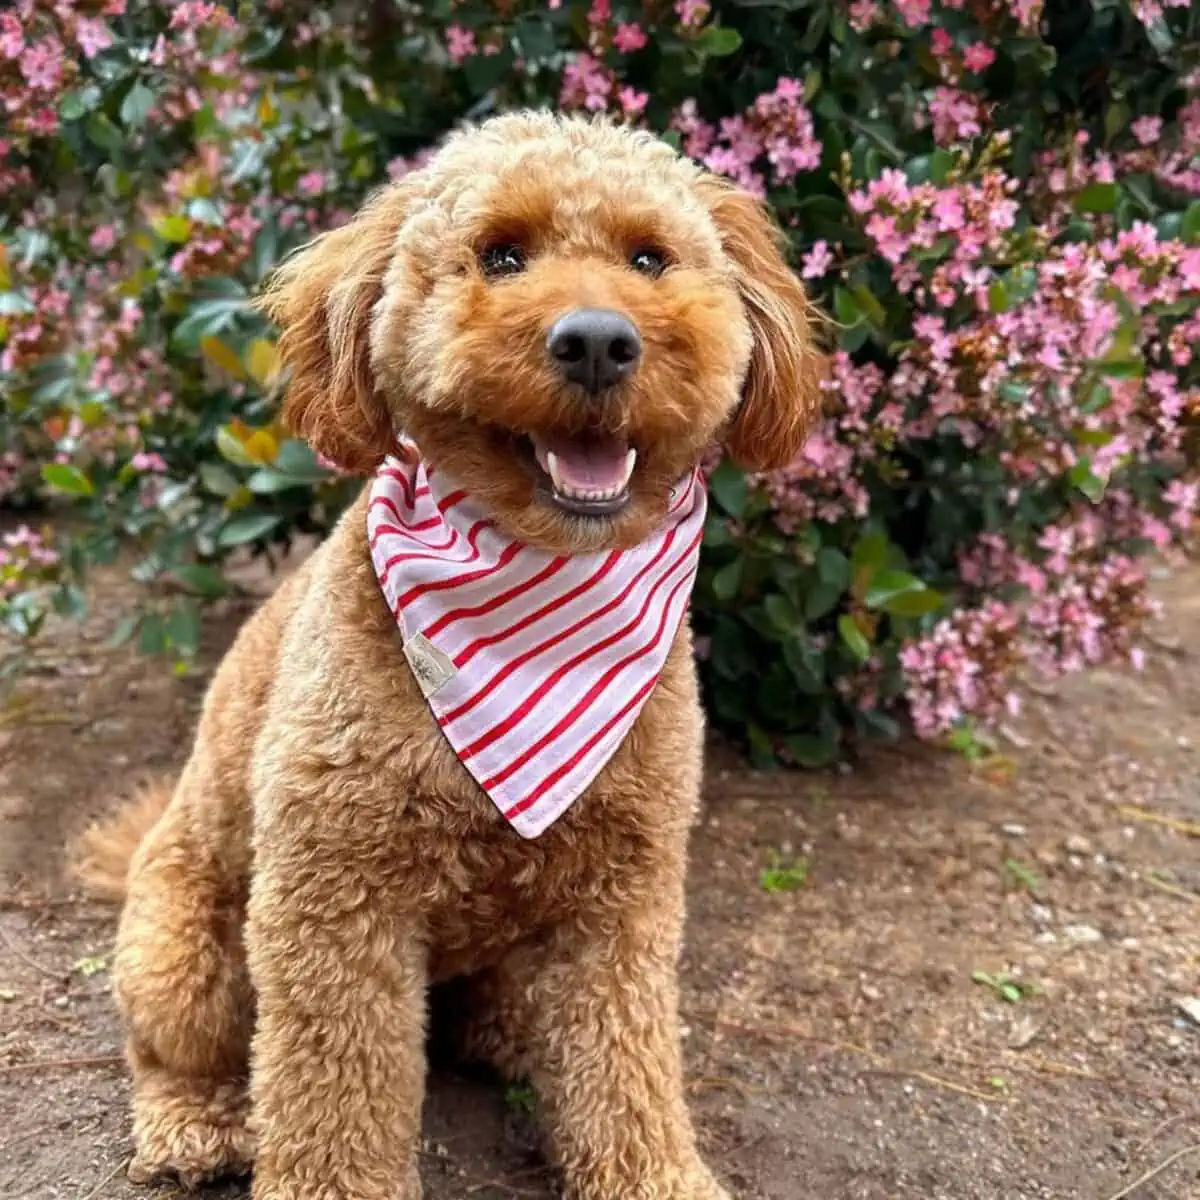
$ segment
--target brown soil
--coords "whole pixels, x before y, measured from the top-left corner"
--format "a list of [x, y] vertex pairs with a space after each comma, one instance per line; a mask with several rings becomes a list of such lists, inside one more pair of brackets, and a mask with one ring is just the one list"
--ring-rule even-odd
[[[695, 836], [683, 988], [691, 1095], [707, 1154], [743, 1200], [999, 1200], [1186, 1200], [1200, 1197], [1200, 1027], [1179, 1001], [1200, 1000], [1200, 571], [1192, 568], [1161, 584], [1166, 610], [1143, 675], [1104, 670], [1028, 696], [1025, 713], [1000, 740], [1001, 754], [979, 765], [919, 747], [875, 753], [850, 771], [825, 775], [752, 774], [718, 746], [712, 750], [706, 815]], [[185, 755], [204, 677], [175, 678], [159, 663], [101, 646], [129, 593], [114, 576], [96, 584], [93, 617], [82, 627], [58, 626], [43, 640], [32, 672], [0, 712], [0, 1197], [87, 1200], [147, 1195], [122, 1177], [128, 1153], [127, 1087], [106, 970], [114, 913], [75, 898], [59, 878], [64, 841], [142, 774], [176, 770]], [[428, 1102], [422, 1174], [431, 1200], [553, 1196], [522, 1096], [489, 1081], [435, 1073]], [[765, 891], [759, 874], [775, 852], [809, 859], [808, 881], [794, 891]], [[209, 668], [247, 611], [243, 604], [217, 614], [203, 661]], [[1010, 1004], [973, 973], [1006, 974], [1037, 988]], [[234, 1185], [210, 1193], [225, 1200], [246, 1195]]]

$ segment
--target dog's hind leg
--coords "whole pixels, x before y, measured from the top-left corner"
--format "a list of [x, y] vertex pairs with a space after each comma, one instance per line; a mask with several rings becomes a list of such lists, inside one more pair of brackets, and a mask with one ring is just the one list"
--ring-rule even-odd
[[252, 1140], [247, 1127], [247, 1076], [253, 1005], [244, 952], [245, 878], [239, 875], [239, 855], [217, 841], [215, 829], [198, 816], [212, 794], [203, 762], [194, 758], [185, 770], [170, 806], [142, 843], [132, 863], [114, 963], [115, 988], [128, 1031], [127, 1050], [133, 1076], [135, 1158], [128, 1173], [137, 1182], [167, 1175], [188, 1186], [219, 1176], [247, 1172], [252, 1161]]

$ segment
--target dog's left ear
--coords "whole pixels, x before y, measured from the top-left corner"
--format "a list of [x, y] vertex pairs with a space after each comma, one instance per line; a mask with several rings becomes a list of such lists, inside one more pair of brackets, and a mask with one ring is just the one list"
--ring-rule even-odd
[[284, 423], [347, 473], [369, 474], [392, 449], [395, 437], [391, 413], [377, 388], [369, 357], [372, 311], [382, 295], [387, 268], [397, 250], [396, 241], [408, 203], [404, 184], [394, 184], [374, 194], [350, 223], [325, 233], [298, 250], [275, 271], [257, 303], [280, 326], [279, 354], [292, 373], [283, 407]]
[[695, 183], [716, 224], [725, 254], [734, 266], [735, 279], [753, 334], [753, 347], [741, 402], [723, 438], [734, 459], [749, 470], [767, 470], [785, 466], [795, 458], [820, 415], [825, 359], [814, 343], [816, 316], [800, 282], [782, 256], [782, 236], [763, 205], [746, 191], [714, 175], [703, 175]]

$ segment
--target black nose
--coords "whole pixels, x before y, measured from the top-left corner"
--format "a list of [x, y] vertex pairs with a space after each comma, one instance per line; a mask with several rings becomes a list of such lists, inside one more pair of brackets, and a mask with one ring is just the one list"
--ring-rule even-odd
[[611, 387], [632, 372], [641, 354], [641, 339], [635, 327], [627, 318], [611, 310], [597, 309], [578, 309], [565, 315], [554, 324], [547, 337], [547, 348], [564, 377], [594, 394]]

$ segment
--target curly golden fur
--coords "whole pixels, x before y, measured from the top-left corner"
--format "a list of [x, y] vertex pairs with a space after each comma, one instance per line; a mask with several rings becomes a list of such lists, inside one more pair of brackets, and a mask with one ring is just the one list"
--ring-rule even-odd
[[[577, 1200], [715, 1200], [728, 1195], [699, 1157], [683, 1096], [675, 967], [683, 928], [686, 843], [701, 788], [702, 718], [686, 625], [632, 731], [585, 794], [536, 841], [519, 839], [453, 756], [408, 669], [369, 557], [362, 496], [316, 553], [248, 622], [211, 683], [190, 759], [173, 791], [150, 792], [84, 839], [76, 869], [100, 893], [124, 895], [114, 972], [134, 1086], [135, 1179], [172, 1175], [187, 1184], [254, 1166], [255, 1200], [415, 1200], [429, 987], [444, 982], [461, 1052], [534, 1080], [566, 1195]], [[760, 204], [645, 134], [574, 118], [519, 113], [453, 135], [429, 166], [375, 195], [352, 223], [309, 244], [279, 270], [264, 297], [292, 372], [285, 416], [319, 450], [351, 471], [372, 472], [403, 428], [430, 461], [483, 499], [510, 535], [562, 553], [636, 543], [663, 517], [669, 489], [719, 436], [744, 463], [760, 468], [791, 459], [820, 406], [809, 306]], [[615, 516], [574, 517], [546, 500], [526, 438], [596, 428], [625, 437], [639, 451], [628, 504]], [[645, 349], [637, 370], [600, 405], [582, 403], [547, 363], [546, 328], [567, 309], [591, 305], [620, 311], [637, 325]], [[478, 255], [499, 239], [524, 247], [529, 267], [508, 279], [485, 278]], [[657, 279], [630, 270], [630, 254], [649, 244], [669, 263]]]

